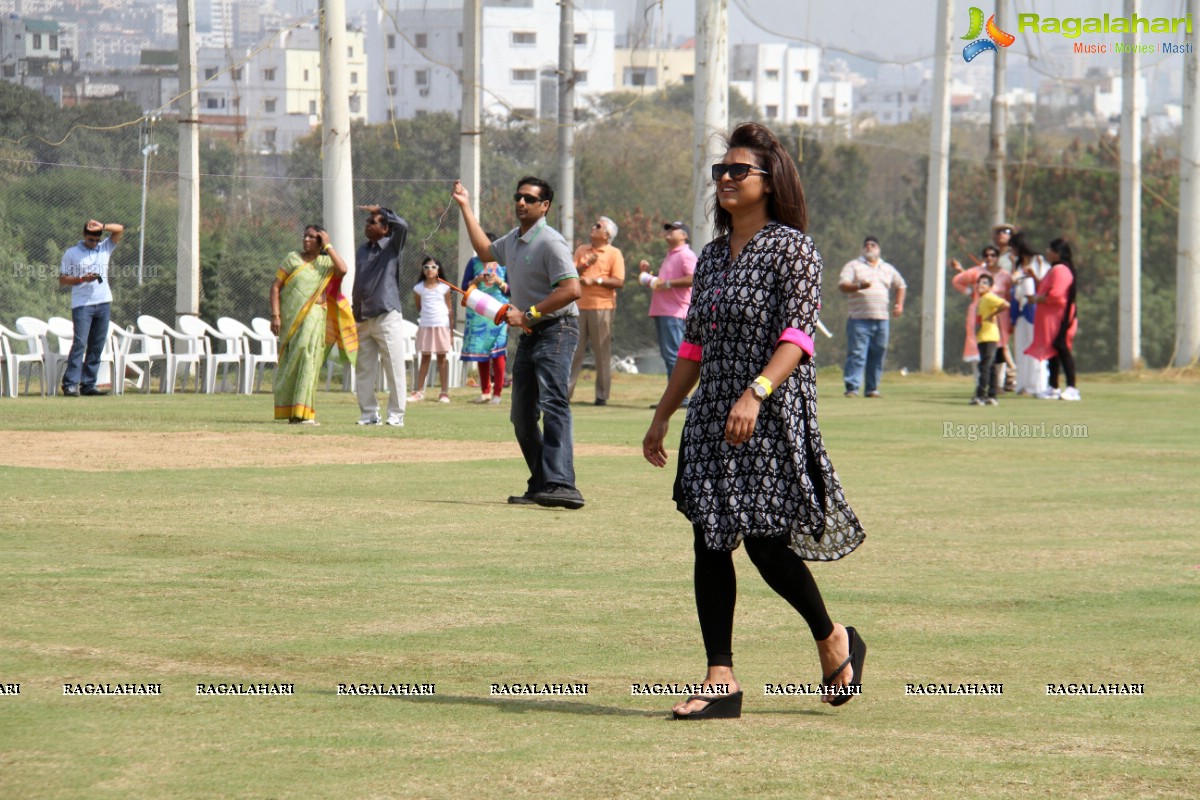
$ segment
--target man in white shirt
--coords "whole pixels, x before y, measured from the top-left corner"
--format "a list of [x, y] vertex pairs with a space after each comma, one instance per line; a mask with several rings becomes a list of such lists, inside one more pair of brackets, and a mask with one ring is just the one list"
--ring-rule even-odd
[[[71, 287], [74, 337], [62, 383], [62, 392], [65, 397], [96, 396], [108, 394], [96, 388], [100, 360], [109, 332], [112, 296], [108, 275], [109, 257], [123, 236], [123, 225], [115, 223], [104, 224], [93, 219], [86, 223], [81, 240], [65, 252], [61, 261], [59, 285]], [[122, 380], [123, 376], [113, 375], [113, 381]], [[104, 239], [104, 232], [111, 234]]]

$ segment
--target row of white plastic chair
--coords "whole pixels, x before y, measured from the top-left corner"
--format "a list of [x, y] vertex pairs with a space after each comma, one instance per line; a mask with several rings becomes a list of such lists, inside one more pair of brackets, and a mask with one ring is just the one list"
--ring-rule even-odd
[[[123, 394], [126, 382], [149, 393], [153, 368], [159, 365], [161, 393], [173, 393], [180, 378], [185, 392], [193, 369], [196, 392], [216, 393], [218, 375], [224, 392], [232, 368], [237, 392], [248, 394], [259, 391], [265, 368], [277, 366], [278, 346], [268, 320], [257, 316], [248, 326], [230, 317], [219, 318], [215, 328], [192, 314], [180, 316], [177, 330], [149, 314], [137, 318], [137, 328], [123, 329], [112, 322], [102, 357], [100, 384], [111, 383], [114, 394]], [[0, 395], [17, 396], [22, 373], [27, 396], [35, 366], [40, 369], [42, 394], [56, 395], [64, 373], [73, 339], [73, 322], [58, 316], [46, 321], [31, 317], [18, 318], [15, 331], [0, 325]], [[420, 355], [415, 352], [417, 325], [404, 321], [405, 363], [411, 370], [410, 389], [414, 387]], [[463, 385], [461, 358], [462, 335], [453, 335], [454, 349], [449, 355], [451, 388]], [[342, 374], [343, 389], [354, 391], [356, 369], [347, 365]], [[326, 365], [326, 391], [330, 386], [337, 356], [335, 348]], [[436, 369], [430, 369], [430, 380], [436, 380]], [[388, 389], [385, 375], [379, 390]]]
[[[249, 327], [232, 318], [220, 318], [215, 329], [195, 316], [181, 316], [178, 330], [148, 314], [137, 319], [137, 332], [111, 323], [101, 360], [100, 384], [110, 383], [115, 394], [123, 394], [126, 382], [149, 392], [153, 367], [160, 366], [160, 392], [172, 394], [181, 376], [185, 391], [193, 367], [196, 391], [216, 392], [218, 372], [222, 376], [221, 389], [225, 388], [230, 367], [236, 371], [236, 391], [246, 393], [260, 388], [263, 370], [277, 363], [277, 342], [266, 319], [256, 318]], [[23, 316], [16, 321], [16, 331], [0, 325], [0, 395], [17, 396], [23, 374], [26, 395], [36, 366], [40, 370], [42, 394], [56, 395], [65, 370], [73, 339], [73, 322], [58, 316], [46, 321]]]

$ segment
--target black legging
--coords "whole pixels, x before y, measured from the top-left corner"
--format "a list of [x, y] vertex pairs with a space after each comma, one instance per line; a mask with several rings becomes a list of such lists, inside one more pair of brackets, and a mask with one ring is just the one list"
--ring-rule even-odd
[[1052, 345], [1056, 353], [1049, 361], [1049, 384], [1051, 388], [1057, 389], [1060, 368], [1065, 375], [1066, 387], [1074, 387], [1076, 383], [1075, 361], [1071, 350], [1066, 343], [1068, 325], [1064, 323]]
[[[704, 535], [698, 526], [694, 526], [695, 571], [694, 582], [698, 615], [709, 666], [732, 666], [732, 634], [736, 592], [736, 577], [731, 551], [714, 551], [706, 548]], [[815, 581], [805, 563], [788, 545], [787, 536], [744, 538], [747, 554], [769, 586], [788, 602], [803, 616], [815, 640], [824, 640], [832, 634], [833, 626]]]

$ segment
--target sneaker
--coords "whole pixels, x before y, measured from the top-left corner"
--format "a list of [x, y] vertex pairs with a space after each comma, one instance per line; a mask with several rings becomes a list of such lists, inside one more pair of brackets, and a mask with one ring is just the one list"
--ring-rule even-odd
[[549, 507], [555, 507], [575, 510], [584, 507], [584, 500], [580, 492], [573, 487], [563, 486], [553, 486], [533, 495], [533, 500], [539, 505]]
[[106, 390], [101, 390], [93, 387], [91, 388], [85, 388], [80, 391], [81, 396], [106, 396], [109, 392]]
[[500, 405], [502, 401], [500, 396], [494, 394], [489, 401], [491, 405]]
[[858, 392], [854, 390], [848, 390], [844, 393], [844, 397], [849, 398], [854, 398], [858, 397]]
[[412, 392], [408, 397], [408, 402], [419, 402], [423, 400], [424, 396], [423, 392], [418, 391], [416, 392]]
[[492, 398], [491, 393], [486, 393], [477, 398], [468, 401], [474, 404], [486, 404], [490, 402]]
[[882, 396], [880, 392], [876, 390], [866, 392], [865, 397], [868, 398], [881, 398]]
[[985, 400], [982, 398], [977, 396], [973, 396], [969, 402], [970, 405], [977, 406], [981, 406], [985, 405]]
[[1081, 395], [1079, 391], [1076, 387], [1066, 387], [1061, 393], [1060, 399], [1066, 401], [1081, 401]]
[[1056, 388], [1048, 388], [1037, 395], [1038, 399], [1049, 400], [1057, 400], [1061, 399], [1061, 392]]
[[67, 397], [80, 397], [80, 392], [78, 388], [74, 386], [70, 387], [63, 386], [61, 392], [62, 396]]
[[522, 495], [510, 496], [507, 499], [507, 503], [515, 505], [535, 505], [534, 493], [532, 491], [528, 491]]
[[404, 420], [402, 415], [389, 414], [386, 423], [389, 426], [399, 428], [404, 428]]
[[988, 397], [986, 401], [986, 405], [991, 406], [998, 406], [999, 404], [997, 398], [993, 397]]
[[438, 403], [447, 403], [447, 404], [451, 402], [449, 395], [445, 393], [440, 393], [438, 399]]
[[364, 413], [357, 422], [358, 425], [369, 426], [382, 424], [382, 421], [378, 413]]

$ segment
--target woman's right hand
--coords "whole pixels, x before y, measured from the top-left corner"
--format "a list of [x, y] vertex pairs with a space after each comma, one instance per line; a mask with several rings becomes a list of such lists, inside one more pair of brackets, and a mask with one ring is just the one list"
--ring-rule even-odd
[[669, 420], [660, 420], [656, 418], [651, 424], [643, 439], [643, 455], [650, 464], [661, 468], [665, 466], [668, 459], [664, 444], [669, 427]]
[[277, 314], [272, 317], [270, 329], [275, 336], [279, 335], [281, 328], [281, 316]]

